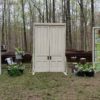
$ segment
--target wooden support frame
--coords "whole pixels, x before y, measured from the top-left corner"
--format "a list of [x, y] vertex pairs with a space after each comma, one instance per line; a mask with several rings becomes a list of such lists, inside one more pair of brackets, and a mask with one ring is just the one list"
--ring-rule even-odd
[[[32, 64], [33, 62], [32, 67], [32, 75], [36, 74], [35, 73], [35, 69], [34, 71], [35, 67], [35, 26], [65, 26], [65, 23], [34, 23], [33, 30], [33, 52], [32, 57], [33, 55], [32, 60]], [[67, 64], [66, 61], [67, 63], [66, 57], [64, 61], [65, 61], [65, 63], [66, 67], [65, 65], [65, 71], [63, 72], [66, 76], [67, 74], [67, 66], [66, 68]], [[66, 33], [65, 36], [66, 37]], [[64, 39], [66, 40], [66, 38]], [[66, 43], [66, 42], [65, 41], [65, 43]]]
[[1, 74], [1, 42], [0, 44], [0, 76]]
[[96, 32], [95, 34], [96, 30], [98, 31], [99, 29], [100, 31], [100, 27], [93, 27], [92, 32], [92, 40], [93, 38], [92, 43], [92, 58], [93, 68], [96, 69], [96, 72], [100, 71], [100, 70], [97, 69], [96, 64], [100, 64], [100, 60], [98, 63], [96, 60], [96, 55], [97, 57], [96, 52], [97, 51], [99, 50], [96, 50], [96, 45], [95, 47], [96, 43]]

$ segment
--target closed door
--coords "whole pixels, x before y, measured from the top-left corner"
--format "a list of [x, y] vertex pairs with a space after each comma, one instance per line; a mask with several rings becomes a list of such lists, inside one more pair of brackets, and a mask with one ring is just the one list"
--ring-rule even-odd
[[64, 41], [65, 37], [65, 28], [62, 26], [51, 26], [49, 30], [50, 34], [49, 33], [50, 43], [50, 71], [53, 72], [64, 72], [65, 70], [65, 61], [64, 63], [65, 59], [64, 61], [65, 57], [65, 54], [64, 56], [65, 52], [65, 39]]
[[37, 26], [35, 29], [35, 72], [63, 72], [65, 71], [65, 67], [64, 63], [66, 62], [64, 62], [65, 54], [64, 56], [65, 52], [65, 27], [61, 26]]
[[44, 26], [36, 26], [35, 29], [35, 72], [49, 72], [49, 64], [50, 66], [49, 61], [49, 56], [48, 58], [49, 54], [49, 38], [48, 27]]

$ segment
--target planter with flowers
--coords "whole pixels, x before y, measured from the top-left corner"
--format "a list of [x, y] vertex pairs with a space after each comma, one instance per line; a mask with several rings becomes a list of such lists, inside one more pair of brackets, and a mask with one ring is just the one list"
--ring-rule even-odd
[[78, 64], [78, 70], [76, 74], [79, 76], [86, 76], [90, 77], [94, 76], [95, 73], [93, 68], [92, 65], [92, 64], [87, 63], [83, 65], [82, 64]]
[[78, 68], [76, 75], [80, 76], [84, 76], [93, 77], [95, 73], [94, 69], [93, 68], [92, 64], [86, 62], [86, 59], [82, 59], [81, 58], [80, 63], [77, 64], [77, 68]]

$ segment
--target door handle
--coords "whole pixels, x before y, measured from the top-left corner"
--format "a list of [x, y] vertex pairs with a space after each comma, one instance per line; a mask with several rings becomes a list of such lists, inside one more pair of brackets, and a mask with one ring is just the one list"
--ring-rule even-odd
[[50, 61], [52, 58], [52, 56], [50, 56]]
[[49, 60], [49, 56], [47, 56], [48, 61]]
[[52, 56], [47, 56], [47, 59], [50, 60], [52, 59]]

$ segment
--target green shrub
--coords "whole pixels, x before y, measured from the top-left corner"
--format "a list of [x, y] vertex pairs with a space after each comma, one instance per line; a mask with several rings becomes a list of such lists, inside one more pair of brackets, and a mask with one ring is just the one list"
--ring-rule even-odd
[[24, 69], [24, 65], [22, 64], [12, 64], [14, 65], [9, 65], [8, 68], [8, 74], [11, 76], [19, 76], [23, 74]]
[[78, 66], [78, 70], [87, 71], [92, 71], [93, 69], [93, 68], [92, 64], [86, 63], [87, 64], [83, 64], [79, 63]]

